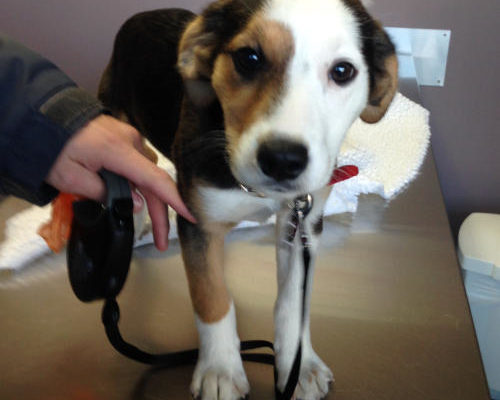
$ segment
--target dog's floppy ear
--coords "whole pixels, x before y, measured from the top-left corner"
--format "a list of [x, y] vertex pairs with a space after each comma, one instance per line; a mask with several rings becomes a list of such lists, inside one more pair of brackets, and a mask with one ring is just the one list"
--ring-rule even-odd
[[216, 32], [207, 31], [205, 25], [203, 16], [198, 16], [195, 20], [190, 23], [183, 34], [179, 45], [178, 68], [184, 79], [189, 80], [209, 80], [211, 75], [212, 66], [211, 66], [213, 54], [218, 41]]
[[215, 93], [210, 83], [211, 69], [211, 59], [215, 49], [217, 41], [217, 36], [213, 33], [205, 31], [204, 26], [203, 17], [199, 16], [189, 24], [180, 41], [178, 57], [178, 68], [180, 73], [183, 78], [187, 95], [195, 104], [201, 107], [210, 104], [215, 97]]
[[371, 19], [365, 19], [361, 26], [363, 38], [363, 49], [365, 57], [369, 70], [369, 77], [370, 89], [368, 103], [361, 115], [361, 119], [368, 123], [374, 123], [379, 121], [383, 117], [389, 106], [398, 88], [398, 63], [394, 46], [387, 34], [378, 22]]
[[221, 0], [208, 6], [206, 10], [189, 24], [183, 34], [179, 44], [178, 61], [178, 68], [185, 82], [187, 94], [194, 103], [201, 106], [208, 104], [216, 97], [210, 82], [214, 63], [217, 56], [234, 35], [243, 28], [252, 12], [252, 6], [248, 3], [257, 4], [259, 1]]

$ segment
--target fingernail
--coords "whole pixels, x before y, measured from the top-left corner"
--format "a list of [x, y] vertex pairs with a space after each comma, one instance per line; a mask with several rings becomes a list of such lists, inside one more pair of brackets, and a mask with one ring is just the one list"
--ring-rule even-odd
[[186, 215], [186, 219], [187, 219], [191, 222], [196, 224], [197, 223], [198, 223], [197, 219], [194, 216], [188, 209]]
[[156, 248], [160, 251], [162, 251], [162, 252], [167, 250], [168, 248], [168, 242], [160, 243], [156, 244]]

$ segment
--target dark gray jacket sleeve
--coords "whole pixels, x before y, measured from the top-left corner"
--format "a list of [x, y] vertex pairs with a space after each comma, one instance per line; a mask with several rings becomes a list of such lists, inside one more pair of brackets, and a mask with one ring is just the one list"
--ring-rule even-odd
[[17, 196], [39, 205], [46, 204], [57, 194], [56, 190], [43, 182], [61, 150], [72, 134], [92, 119], [103, 112], [103, 108], [96, 98], [76, 86], [74, 82], [53, 64], [39, 55], [0, 34], [0, 193]]

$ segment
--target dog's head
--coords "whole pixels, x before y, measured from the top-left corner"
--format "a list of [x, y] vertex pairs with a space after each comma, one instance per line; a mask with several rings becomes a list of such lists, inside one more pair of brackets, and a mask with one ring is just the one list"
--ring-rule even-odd
[[372, 19], [358, 0], [221, 0], [212, 4], [197, 18], [189, 24], [180, 42], [178, 67], [185, 81], [188, 95], [195, 104], [202, 106], [216, 99], [220, 102], [224, 115], [230, 167], [235, 178], [244, 184], [269, 196], [279, 197], [314, 191], [326, 185], [334, 168], [341, 143], [347, 131], [357, 117], [372, 124], [382, 118], [397, 88], [397, 63], [392, 43], [380, 25]]

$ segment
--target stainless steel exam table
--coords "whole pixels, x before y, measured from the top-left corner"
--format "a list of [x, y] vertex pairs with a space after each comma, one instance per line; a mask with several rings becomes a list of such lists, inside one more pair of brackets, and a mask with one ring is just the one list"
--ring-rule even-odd
[[[375, 196], [362, 197], [357, 214], [327, 217], [316, 269], [312, 303], [311, 331], [316, 350], [334, 372], [337, 385], [327, 399], [346, 400], [486, 400], [488, 393], [469, 310], [432, 156], [429, 154], [418, 178], [407, 190], [388, 205]], [[91, 400], [188, 399], [193, 366], [164, 370], [155, 370], [122, 357], [108, 343], [100, 319], [101, 303], [82, 304], [72, 295], [65, 269], [65, 258], [64, 254], [45, 257], [14, 276], [0, 278], [0, 400]], [[174, 241], [167, 253], [159, 253], [151, 245], [136, 250], [127, 283], [119, 299], [122, 311], [121, 326], [123, 335], [133, 343], [152, 352], [172, 351], [195, 347], [197, 339], [178, 243]], [[276, 287], [273, 226], [232, 232], [226, 243], [227, 279], [235, 300], [241, 339], [272, 339], [272, 316]], [[245, 367], [251, 386], [251, 399], [273, 399], [273, 372], [270, 366], [246, 363]], [[0, 225], [20, 204], [15, 199], [0, 201]]]

